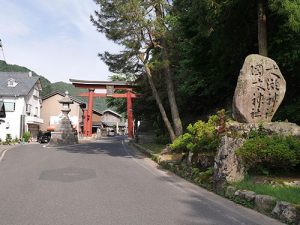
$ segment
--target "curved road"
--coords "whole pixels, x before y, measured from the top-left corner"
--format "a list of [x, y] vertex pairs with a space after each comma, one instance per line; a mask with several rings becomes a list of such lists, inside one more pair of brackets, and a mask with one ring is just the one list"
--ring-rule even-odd
[[7, 225], [113, 225], [188, 225], [192, 224], [207, 225], [275, 225], [281, 223], [248, 209], [244, 208], [205, 190], [187, 182], [165, 171], [159, 169], [153, 162], [126, 146], [122, 137], [104, 139], [95, 143], [56, 148], [44, 148], [38, 144], [25, 145], [9, 150], [0, 164], [0, 224]]

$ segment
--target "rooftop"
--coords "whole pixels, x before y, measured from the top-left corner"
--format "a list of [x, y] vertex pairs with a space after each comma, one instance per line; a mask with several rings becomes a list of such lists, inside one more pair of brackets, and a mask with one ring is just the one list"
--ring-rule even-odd
[[[24, 72], [0, 72], [0, 96], [16, 96], [14, 97], [21, 96], [26, 96], [34, 86], [37, 82], [39, 79], [39, 77], [35, 77], [30, 75], [30, 73]], [[8, 82], [10, 82], [13, 81], [14, 85], [8, 85]]]

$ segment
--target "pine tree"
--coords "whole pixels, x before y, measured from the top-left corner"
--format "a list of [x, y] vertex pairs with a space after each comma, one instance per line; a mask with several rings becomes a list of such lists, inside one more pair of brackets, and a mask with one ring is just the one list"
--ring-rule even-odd
[[[167, 129], [171, 140], [182, 134], [182, 126], [175, 97], [172, 75], [168, 58], [168, 44], [166, 38], [168, 30], [167, 17], [168, 12], [171, 6], [166, 0], [156, 0], [150, 1], [144, 0], [133, 0], [129, 1], [123, 0], [113, 0], [109, 1], [103, 0], [94, 0], [100, 7], [99, 11], [95, 11], [95, 15], [91, 16], [91, 20], [96, 27], [98, 31], [104, 33], [108, 39], [112, 40], [126, 48], [119, 54], [111, 54], [107, 52], [100, 54], [101, 58], [109, 65], [111, 71], [125, 73], [129, 71], [140, 71], [146, 75], [154, 97], [159, 108], [162, 118]], [[164, 74], [170, 109], [172, 117], [173, 127], [168, 117], [160, 96], [153, 80], [153, 71], [156, 66], [153, 62], [153, 52], [159, 52], [160, 58], [159, 68], [161, 67]]]

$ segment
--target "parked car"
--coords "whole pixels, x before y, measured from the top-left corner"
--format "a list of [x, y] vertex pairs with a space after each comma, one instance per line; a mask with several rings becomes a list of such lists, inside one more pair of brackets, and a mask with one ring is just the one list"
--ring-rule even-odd
[[38, 138], [38, 142], [41, 143], [48, 143], [50, 141], [51, 137], [51, 132], [46, 132], [44, 133]]

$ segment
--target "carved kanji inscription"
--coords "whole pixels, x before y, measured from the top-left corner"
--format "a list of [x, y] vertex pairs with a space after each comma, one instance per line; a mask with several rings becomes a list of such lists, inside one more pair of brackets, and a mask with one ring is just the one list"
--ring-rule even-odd
[[284, 78], [281, 73], [279, 68], [275, 61], [269, 58], [259, 55], [249, 55], [245, 60], [244, 64], [240, 72], [233, 100], [233, 117], [239, 122], [255, 123], [260, 122], [270, 122], [284, 97], [286, 89], [286, 83]]

